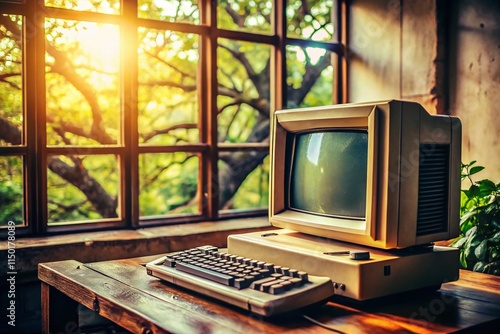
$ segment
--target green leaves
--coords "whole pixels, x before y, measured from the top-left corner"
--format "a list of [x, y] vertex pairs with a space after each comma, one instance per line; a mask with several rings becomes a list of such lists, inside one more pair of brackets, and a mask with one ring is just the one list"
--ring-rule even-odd
[[475, 248], [474, 253], [474, 254], [477, 258], [477, 259], [481, 260], [481, 261], [485, 259], [488, 248], [487, 249], [488, 239], [481, 241], [479, 245]]
[[485, 168], [482, 166], [475, 166], [471, 168], [470, 167], [469, 174], [469, 175], [473, 175], [483, 170]]
[[461, 214], [460, 227], [461, 235], [450, 245], [460, 249], [460, 262], [463, 267], [470, 270], [500, 275], [500, 184], [495, 184], [492, 180], [484, 179], [477, 181], [473, 181], [472, 176], [484, 170], [484, 166], [475, 166], [476, 161], [473, 161], [468, 164], [462, 164], [462, 180], [468, 179], [470, 183], [470, 188], [462, 190], [461, 199]]

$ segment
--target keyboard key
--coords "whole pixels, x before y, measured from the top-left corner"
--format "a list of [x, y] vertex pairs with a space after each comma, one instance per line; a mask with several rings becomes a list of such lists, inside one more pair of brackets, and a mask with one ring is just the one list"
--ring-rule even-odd
[[232, 276], [220, 273], [204, 268], [196, 266], [191, 265], [186, 263], [176, 263], [176, 269], [182, 271], [214, 281], [226, 285], [233, 285], [234, 279]]
[[271, 285], [269, 289], [269, 293], [275, 295], [279, 294], [284, 293], [285, 290], [283, 285], [281, 284], [273, 284], [275, 285]]
[[174, 258], [168, 257], [166, 257], [164, 262], [163, 265], [170, 267], [174, 267], [176, 262]]
[[[171, 283], [198, 291], [258, 314], [267, 315], [276, 314], [312, 304], [332, 295], [334, 291], [330, 278], [326, 277], [309, 276], [307, 272], [233, 254], [218, 251], [217, 247], [207, 245], [177, 252], [172, 252], [146, 265], [147, 274], [167, 280]], [[208, 281], [214, 282], [219, 284], [209, 283]]]
[[276, 284], [275, 280], [271, 281], [261, 284], [260, 289], [260, 291], [267, 292], [269, 292], [270, 287]]
[[301, 278], [303, 282], [307, 282], [308, 280], [308, 273], [304, 271], [300, 271], [297, 273], [299, 278]]
[[289, 281], [282, 281], [284, 282], [280, 283], [284, 288], [287, 291], [291, 289], [292, 289], [293, 286], [291, 282]]
[[267, 283], [273, 281], [275, 281], [275, 278], [270, 277], [266, 277], [268, 278], [261, 279], [253, 282], [250, 287], [251, 288], [255, 290], [260, 290], [262, 284]]
[[251, 281], [247, 280], [244, 278], [236, 278], [234, 281], [234, 287], [238, 289], [243, 289], [249, 287], [251, 283]]

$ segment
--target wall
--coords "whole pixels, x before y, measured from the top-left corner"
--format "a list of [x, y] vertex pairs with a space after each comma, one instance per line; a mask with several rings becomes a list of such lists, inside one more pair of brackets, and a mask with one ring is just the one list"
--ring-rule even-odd
[[460, 117], [463, 124], [463, 146], [462, 161], [467, 162], [477, 159], [477, 163], [486, 167], [484, 171], [478, 174], [478, 178], [490, 178], [496, 182], [500, 182], [500, 26], [500, 1], [484, 0], [460, 0], [456, 2], [450, 24], [450, 42], [449, 83], [450, 113]]
[[474, 160], [487, 168], [477, 176], [500, 182], [500, 51], [500, 1], [496, 0], [352, 0], [348, 25], [352, 29], [348, 37], [348, 102], [356, 102], [389, 99], [404, 99], [420, 102], [429, 112], [456, 115], [462, 120], [463, 130], [462, 162]]
[[442, 112], [441, 101], [443, 88], [436, 72], [436, 63], [441, 61], [437, 46], [438, 41], [435, 0], [421, 0], [417, 1], [405, 0], [353, 0], [348, 19], [351, 30], [348, 37], [348, 98], [350, 102], [372, 101], [388, 99], [402, 99], [420, 102], [430, 113]]

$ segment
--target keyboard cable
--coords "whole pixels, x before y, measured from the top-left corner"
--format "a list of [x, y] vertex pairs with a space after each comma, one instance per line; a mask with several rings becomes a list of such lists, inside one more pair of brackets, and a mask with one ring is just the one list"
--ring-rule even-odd
[[303, 314], [303, 317], [307, 320], [319, 326], [332, 331], [337, 332], [335, 333], [345, 334], [345, 332], [339, 330], [329, 325], [318, 321], [314, 319], [307, 315]]

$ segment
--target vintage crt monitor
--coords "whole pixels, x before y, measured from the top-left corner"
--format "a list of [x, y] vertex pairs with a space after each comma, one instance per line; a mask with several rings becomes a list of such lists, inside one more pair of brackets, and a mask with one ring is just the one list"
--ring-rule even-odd
[[[457, 118], [444, 115], [431, 115], [417, 103], [393, 100], [379, 102], [337, 105], [276, 111], [273, 119], [271, 135], [271, 157], [269, 218], [272, 225], [281, 229], [268, 232], [233, 235], [228, 238], [228, 252], [278, 262], [319, 275], [330, 276], [341, 294], [347, 297], [362, 300], [418, 288], [439, 286], [442, 282], [456, 280], [458, 276], [459, 262], [457, 249], [433, 246], [433, 242], [459, 236], [460, 171], [461, 155], [461, 123]], [[368, 254], [369, 259], [354, 259], [353, 254]]]

